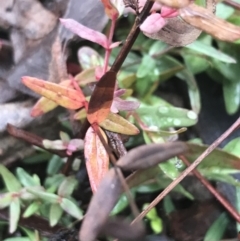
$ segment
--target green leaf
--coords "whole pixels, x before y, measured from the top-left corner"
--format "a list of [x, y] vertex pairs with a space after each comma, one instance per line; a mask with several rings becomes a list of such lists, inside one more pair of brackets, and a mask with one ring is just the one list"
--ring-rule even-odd
[[226, 213], [222, 213], [214, 222], [208, 230], [206, 234], [205, 233], [204, 241], [208, 241], [221, 240], [223, 237], [225, 231], [228, 225], [229, 221], [228, 216], [227, 217]]
[[240, 181], [229, 175], [224, 174], [220, 174], [212, 173], [214, 174], [207, 172], [206, 174], [205, 172], [201, 170], [201, 174], [205, 176], [206, 177], [211, 180], [223, 182], [227, 183], [236, 187], [240, 187]]
[[234, 12], [235, 11], [233, 7], [230, 6], [220, 2], [216, 5], [216, 16], [222, 19], [226, 19], [230, 17]]
[[51, 204], [49, 216], [50, 224], [51, 227], [55, 226], [59, 221], [63, 213], [63, 209], [61, 208], [59, 204]]
[[[137, 192], [142, 193], [150, 193], [154, 192], [159, 191], [166, 188], [172, 181], [172, 180], [167, 177], [166, 177], [163, 173], [158, 176], [157, 181], [156, 183], [148, 184], [144, 184], [140, 186], [137, 188]], [[178, 192], [182, 194], [191, 200], [195, 199], [194, 198], [191, 193], [190, 193], [184, 189], [184, 187], [180, 184], [178, 184], [173, 190], [173, 191]]]
[[153, 130], [158, 131], [161, 129], [166, 129], [172, 127], [176, 127], [191, 126], [197, 123], [197, 114], [193, 111], [181, 108], [179, 108], [171, 106], [167, 107], [168, 106], [145, 106], [141, 105], [136, 111], [140, 117], [141, 121], [149, 128]]
[[45, 181], [44, 185], [49, 192], [55, 192], [58, 188], [61, 183], [62, 183], [65, 178], [66, 177], [62, 174], [55, 174], [55, 175], [51, 177], [47, 177], [45, 180]]
[[181, 79], [185, 81], [187, 83], [188, 87], [188, 92], [191, 105], [192, 109], [195, 113], [199, 114], [201, 108], [200, 93], [197, 85], [196, 80], [194, 76], [191, 72], [186, 69], [183, 70], [179, 72], [178, 72], [176, 76]]
[[225, 43], [220, 41], [218, 41], [219, 48], [224, 52], [236, 59], [236, 62], [234, 63], [228, 62], [230, 63], [224, 63], [216, 59], [213, 60], [214, 67], [227, 79], [232, 82], [239, 82], [240, 70], [240, 58], [239, 54], [238, 54], [240, 50], [240, 46], [236, 44], [229, 43]]
[[221, 61], [225, 63], [236, 63], [236, 60], [230, 55], [224, 53], [220, 51], [209, 45], [207, 45], [202, 42], [198, 40], [197, 40], [192, 43], [186, 46], [186, 48], [193, 50], [197, 52], [205, 55], [218, 60], [219, 61]]
[[70, 177], [66, 177], [60, 185], [58, 189], [58, 195], [62, 197], [67, 197], [71, 195], [74, 190], [74, 188], [75, 188], [77, 184], [77, 180], [76, 179], [74, 176], [68, 176]]
[[[195, 200], [194, 199], [193, 195], [189, 192], [180, 184], [178, 184], [173, 190], [173, 191], [181, 193], [183, 195], [191, 200]], [[160, 189], [164, 189], [173, 181], [167, 177], [162, 176], [164, 177], [159, 177], [157, 181], [158, 181], [158, 185], [162, 188]]]
[[33, 232], [33, 231], [26, 228], [20, 227], [23, 231], [28, 237], [31, 241], [39, 241], [41, 240], [37, 237], [36, 236], [37, 231]]
[[166, 195], [163, 200], [163, 207], [166, 214], [167, 215], [168, 215], [174, 211], [175, 209], [175, 207], [172, 201], [170, 196], [168, 195]]
[[164, 172], [163, 173], [171, 179], [173, 180], [177, 178], [180, 174], [180, 173], [176, 167], [171, 161], [177, 160], [174, 157], [173, 159], [163, 163], [159, 164], [160, 169]]
[[36, 154], [35, 154], [29, 157], [23, 159], [22, 162], [24, 163], [31, 164], [35, 164], [45, 162], [49, 160], [51, 158], [52, 154], [48, 153], [38, 153]]
[[6, 187], [8, 190], [8, 191], [12, 192], [16, 192], [20, 190], [21, 190], [22, 187], [20, 183], [19, 182], [15, 177], [6, 167], [1, 164], [0, 165], [0, 173], [2, 177]]
[[156, 56], [160, 54], [168, 48], [168, 45], [166, 43], [159, 41], [154, 41], [154, 43], [150, 46], [149, 51], [149, 55], [151, 56], [155, 55], [153, 56]]
[[[239, 214], [240, 212], [240, 187], [236, 187], [236, 209]], [[240, 230], [240, 223], [236, 222], [236, 226], [238, 231]]]
[[228, 152], [236, 156], [240, 157], [240, 137], [236, 138], [232, 140], [226, 145], [224, 146], [223, 150]]
[[19, 179], [22, 185], [26, 187], [33, 186], [37, 186], [38, 184], [39, 183], [35, 181], [33, 177], [28, 174], [24, 169], [19, 167], [19, 168], [16, 169], [16, 172]]
[[49, 175], [53, 175], [58, 173], [63, 164], [63, 159], [60, 157], [56, 155], [53, 155], [51, 159], [49, 161], [47, 168], [47, 174]]
[[[111, 213], [112, 217], [113, 216], [119, 213], [125, 209], [129, 204], [127, 196], [124, 194], [122, 194], [117, 203], [113, 209]], [[131, 192], [134, 198], [135, 195], [135, 192]]]
[[[214, 149], [208, 156], [204, 158], [204, 160], [200, 163], [198, 167], [202, 169], [207, 169], [213, 167], [217, 167], [223, 169], [240, 169], [240, 158], [220, 149]], [[190, 151], [184, 154], [188, 160], [191, 163], [197, 159], [208, 147], [207, 145], [199, 145], [192, 143], [188, 143], [188, 144]]]
[[130, 122], [125, 119], [119, 115], [110, 112], [107, 118], [99, 124], [101, 127], [107, 130], [123, 134], [128, 135], [135, 135], [139, 133], [139, 131], [137, 127]]
[[228, 114], [235, 114], [239, 108], [240, 104], [240, 82], [235, 82], [233, 83], [227, 83], [223, 85], [223, 89], [224, 99], [225, 106]]
[[55, 194], [49, 193], [43, 190], [41, 190], [38, 188], [39, 189], [35, 188], [29, 188], [28, 186], [27, 190], [31, 193], [35, 195], [39, 198], [43, 200], [47, 201], [51, 203], [58, 203], [59, 199], [59, 198], [60, 197]]
[[34, 214], [38, 211], [41, 205], [41, 203], [39, 201], [35, 201], [29, 205], [23, 214], [24, 219], [25, 218], [29, 217]]
[[5, 194], [0, 194], [0, 209], [2, 209], [10, 205], [11, 202], [13, 198], [13, 195], [15, 194], [11, 193], [3, 193]]
[[10, 213], [9, 228], [9, 232], [12, 233], [16, 231], [18, 223], [20, 216], [20, 202], [19, 198], [14, 198], [11, 203], [10, 206], [9, 215]]
[[79, 220], [81, 220], [83, 218], [82, 211], [77, 207], [75, 203], [68, 199], [64, 198], [62, 198], [60, 204], [61, 208], [72, 216]]
[[156, 65], [156, 61], [149, 55], [144, 55], [142, 59], [141, 63], [138, 69], [136, 74], [137, 78], [143, 78], [148, 76], [150, 72], [151, 73], [155, 73], [154, 72]]
[[184, 69], [184, 66], [178, 61], [174, 58], [166, 55], [162, 56], [158, 59], [157, 63], [157, 67], [159, 74], [159, 78], [160, 82], [162, 82], [168, 79], [173, 76], [180, 71]]
[[[163, 224], [161, 219], [158, 215], [156, 209], [157, 208], [153, 208], [147, 213], [146, 217], [150, 220], [150, 225], [153, 231], [157, 234], [162, 232], [163, 228]], [[144, 204], [143, 210], [144, 209], [150, 204]]]
[[196, 74], [200, 73], [204, 71], [209, 67], [210, 63], [210, 62], [206, 56], [197, 55], [195, 51], [186, 50], [184, 47], [181, 52], [181, 54], [183, 58], [188, 70], [191, 71], [192, 74]]

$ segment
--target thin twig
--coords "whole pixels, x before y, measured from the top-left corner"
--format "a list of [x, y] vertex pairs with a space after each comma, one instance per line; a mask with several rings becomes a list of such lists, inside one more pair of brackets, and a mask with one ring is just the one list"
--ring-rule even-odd
[[234, 1], [230, 0], [224, 0], [223, 3], [225, 3], [225, 4], [235, 8], [235, 9], [240, 10], [240, 4]]
[[203, 159], [207, 156], [224, 140], [236, 129], [239, 128], [240, 122], [240, 118], [238, 118], [234, 124], [226, 131], [216, 140], [193, 162], [189, 167], [182, 172], [180, 176], [176, 179], [166, 188], [162, 191], [144, 211], [142, 211], [138, 217], [134, 219], [132, 223], [134, 223], [140, 220], [154, 207], [177, 185], [191, 172], [200, 164]]
[[148, 0], [144, 7], [139, 16], [137, 16], [133, 26], [132, 26], [131, 30], [121, 49], [113, 64], [112, 65], [110, 70], [117, 73], [120, 69], [127, 56], [131, 49], [140, 32], [140, 24], [145, 20], [149, 13], [152, 7], [154, 2], [149, 0]]
[[[199, 171], [195, 169], [192, 172], [206, 188], [212, 193], [219, 202], [223, 205], [236, 221], [240, 223], [240, 216], [234, 207], [227, 201], [225, 197], [224, 197], [212, 186], [210, 182], [203, 177]], [[182, 155], [178, 157], [188, 166], [190, 166], [191, 165], [185, 156]]]
[[43, 145], [43, 141], [44, 139], [34, 134], [27, 131], [25, 131], [14, 126], [10, 124], [7, 125], [7, 130], [9, 134], [17, 138], [25, 141], [32, 145], [34, 145], [46, 150], [47, 151], [51, 153], [55, 154], [61, 157], [66, 157], [68, 156], [65, 151], [56, 150], [52, 149], [46, 149]]

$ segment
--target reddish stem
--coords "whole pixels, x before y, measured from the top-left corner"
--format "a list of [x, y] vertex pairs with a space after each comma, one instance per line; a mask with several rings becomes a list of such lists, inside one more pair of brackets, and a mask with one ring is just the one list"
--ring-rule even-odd
[[240, 116], [233, 125], [226, 131], [216, 140], [194, 161], [191, 165], [182, 172], [180, 176], [176, 179], [155, 198], [152, 203], [150, 203], [148, 207], [143, 211], [142, 211], [138, 217], [134, 219], [132, 223], [134, 223], [140, 220], [154, 207], [174, 188], [190, 173], [200, 164], [203, 159], [207, 156], [224, 140], [236, 129], [239, 128], [240, 124]]
[[[227, 200], [211, 185], [209, 181], [204, 178], [199, 171], [195, 169], [192, 172], [206, 188], [212, 193], [215, 197], [228, 211], [233, 217], [236, 221], [240, 223], [240, 216], [237, 212]], [[187, 159], [183, 156], [182, 155], [178, 157], [188, 166], [190, 166], [191, 165]]]
[[108, 38], [108, 48], [106, 49], [104, 63], [103, 73], [104, 75], [107, 71], [109, 62], [110, 55], [112, 50], [110, 47], [110, 46], [112, 43], [113, 36], [116, 24], [116, 18], [113, 18], [111, 22], [111, 25]]

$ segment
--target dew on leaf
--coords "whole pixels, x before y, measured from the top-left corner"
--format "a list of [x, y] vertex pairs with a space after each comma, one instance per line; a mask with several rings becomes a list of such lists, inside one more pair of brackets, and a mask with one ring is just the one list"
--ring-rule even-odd
[[187, 116], [189, 118], [193, 120], [197, 119], [197, 114], [193, 111], [188, 111]]
[[169, 112], [169, 108], [164, 106], [160, 107], [159, 108], [159, 112], [163, 114], [168, 113]]

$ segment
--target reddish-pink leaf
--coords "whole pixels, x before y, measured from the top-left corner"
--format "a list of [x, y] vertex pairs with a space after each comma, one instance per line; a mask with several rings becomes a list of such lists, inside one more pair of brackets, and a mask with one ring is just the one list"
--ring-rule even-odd
[[49, 99], [66, 108], [71, 109], [77, 109], [81, 108], [84, 104], [85, 100], [85, 98], [82, 92], [57, 84], [48, 82], [46, 81], [31, 77], [25, 76], [26, 77], [22, 77], [22, 81], [26, 86], [34, 91], [39, 94]]
[[101, 0], [104, 6], [106, 14], [107, 14], [110, 19], [115, 20], [118, 18], [119, 13], [115, 6], [111, 3], [111, 0]]
[[179, 15], [178, 12], [178, 10], [176, 9], [164, 6], [161, 8], [161, 16], [164, 18], [170, 18], [175, 17]]
[[112, 49], [117, 47], [123, 42], [119, 41], [117, 42], [115, 42], [110, 45], [110, 49]]
[[[96, 133], [94, 131], [92, 127], [90, 127], [87, 132], [85, 137], [84, 144], [84, 155], [85, 157], [87, 170], [91, 187], [93, 192], [97, 192], [96, 191], [100, 182], [103, 178], [107, 172], [109, 168], [109, 158], [107, 153], [104, 147]], [[99, 128], [100, 131], [107, 143], [107, 138], [104, 132]]]
[[166, 23], [166, 22], [163, 17], [159, 14], [158, 13], [154, 13], [152, 14], [146, 18], [146, 20], [141, 24], [140, 28], [143, 33], [151, 34], [155, 33], [159, 31], [163, 28]]
[[60, 19], [61, 23], [68, 29], [82, 38], [93, 42], [98, 44], [105, 48], [105, 49], [108, 48], [108, 41], [107, 37], [103, 34], [99, 32], [89, 28], [83, 25], [72, 19]]

